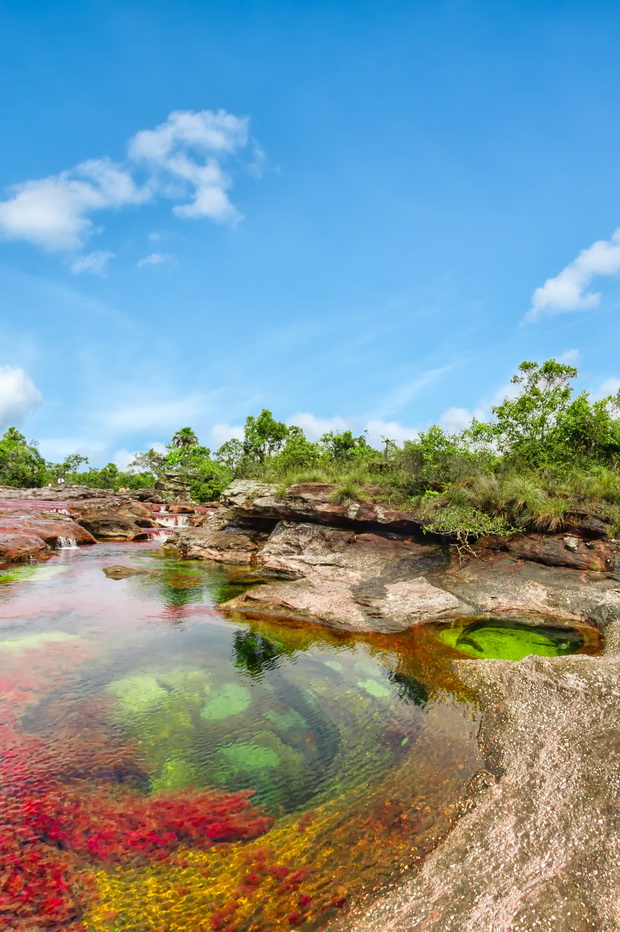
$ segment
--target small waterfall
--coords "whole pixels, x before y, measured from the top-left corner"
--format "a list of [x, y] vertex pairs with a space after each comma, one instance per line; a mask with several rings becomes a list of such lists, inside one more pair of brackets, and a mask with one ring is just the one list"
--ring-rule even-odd
[[58, 549], [76, 549], [78, 545], [76, 539], [59, 536], [57, 539], [57, 545]]
[[159, 527], [161, 528], [145, 528], [144, 530], [150, 541], [166, 541], [173, 532], [172, 528]]
[[64, 508], [54, 508], [49, 510], [55, 513], [64, 515], [68, 516], [70, 514], [68, 510]]
[[161, 527], [169, 528], [184, 527], [188, 526], [189, 520], [188, 515], [173, 515], [165, 514], [167, 515], [154, 518]]

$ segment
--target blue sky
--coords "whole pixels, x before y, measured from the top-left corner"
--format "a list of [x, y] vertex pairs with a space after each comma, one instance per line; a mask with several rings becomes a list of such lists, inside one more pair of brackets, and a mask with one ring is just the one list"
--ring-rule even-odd
[[620, 293], [620, 119], [620, 9], [615, 2], [363, 2], [271, 2], [22, 0], [0, 3], [0, 139], [0, 289], [0, 428], [15, 423], [53, 460], [79, 450], [96, 462], [126, 462], [130, 452], [168, 439], [175, 429], [189, 424], [214, 449], [263, 406], [315, 435], [333, 427], [367, 428], [371, 437], [403, 439], [433, 422], [462, 427], [472, 412], [483, 417], [522, 359], [564, 358], [579, 365], [581, 386], [597, 394], [620, 387], [618, 348]]

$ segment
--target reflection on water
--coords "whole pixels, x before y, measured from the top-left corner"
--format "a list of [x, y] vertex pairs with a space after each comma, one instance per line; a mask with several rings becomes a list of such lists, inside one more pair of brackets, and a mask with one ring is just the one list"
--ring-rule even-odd
[[[213, 607], [252, 582], [243, 572], [169, 560], [149, 545], [108, 544], [87, 550], [62, 552], [52, 564], [0, 570], [0, 740], [0, 858], [6, 866], [0, 908], [0, 929], [63, 932], [171, 932], [320, 929], [351, 899], [374, 893], [416, 864], [450, 827], [462, 789], [481, 764], [476, 739], [479, 715], [451, 670], [454, 648], [484, 651], [501, 636], [489, 628], [450, 628], [444, 644], [431, 627], [398, 637], [354, 637], [320, 628], [223, 619]], [[107, 578], [101, 569], [121, 562], [146, 572], [120, 579]]]

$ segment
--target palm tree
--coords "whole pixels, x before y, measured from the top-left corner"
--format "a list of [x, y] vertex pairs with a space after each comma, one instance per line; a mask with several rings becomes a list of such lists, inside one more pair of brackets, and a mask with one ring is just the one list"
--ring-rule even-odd
[[181, 448], [198, 444], [198, 438], [194, 431], [189, 427], [184, 427], [177, 431], [172, 438], [171, 445], [176, 448]]

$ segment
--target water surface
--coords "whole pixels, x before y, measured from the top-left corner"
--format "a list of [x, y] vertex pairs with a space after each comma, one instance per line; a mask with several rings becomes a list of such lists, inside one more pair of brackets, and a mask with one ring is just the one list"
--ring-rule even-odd
[[[477, 744], [478, 710], [456, 677], [450, 660], [507, 637], [498, 631], [423, 628], [399, 637], [353, 637], [319, 628], [222, 618], [214, 606], [251, 584], [242, 571], [168, 559], [150, 544], [105, 544], [61, 553], [46, 565], [0, 569], [0, 732], [3, 754], [0, 766], [0, 857], [5, 868], [0, 906], [0, 929], [87, 932], [172, 932], [321, 929], [350, 901], [374, 894], [416, 865], [450, 828], [463, 787], [482, 764]], [[107, 578], [102, 569], [118, 563], [143, 571], [124, 579]], [[571, 649], [584, 649], [581, 637], [568, 634]]]

